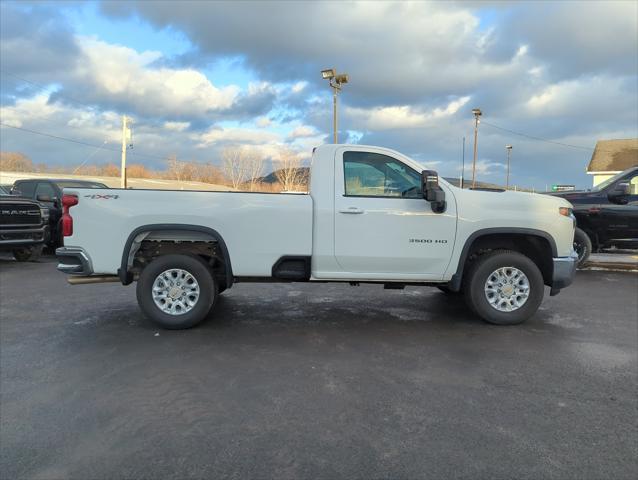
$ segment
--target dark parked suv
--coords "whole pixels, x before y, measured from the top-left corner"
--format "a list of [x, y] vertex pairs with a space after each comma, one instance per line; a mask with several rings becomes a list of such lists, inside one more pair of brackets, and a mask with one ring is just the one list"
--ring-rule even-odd
[[61, 225], [62, 207], [61, 202], [63, 188], [108, 188], [105, 184], [89, 181], [69, 179], [41, 179], [31, 179], [19, 180], [15, 182], [12, 189], [12, 193], [21, 195], [23, 197], [32, 199], [39, 202], [48, 208], [50, 234], [48, 244], [50, 248], [56, 248], [63, 244]]
[[638, 248], [638, 164], [620, 173], [600, 184], [591, 190], [555, 193], [552, 195], [561, 196], [573, 204], [577, 223], [574, 246], [579, 256], [579, 265], [583, 264], [591, 252], [607, 247], [614, 246], [628, 248]]

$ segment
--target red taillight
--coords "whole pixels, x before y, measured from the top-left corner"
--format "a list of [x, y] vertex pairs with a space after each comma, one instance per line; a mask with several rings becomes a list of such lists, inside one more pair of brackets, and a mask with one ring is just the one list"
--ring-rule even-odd
[[62, 220], [62, 228], [63, 236], [67, 237], [73, 235], [73, 220], [69, 212], [71, 207], [77, 205], [79, 201], [77, 196], [73, 195], [63, 195], [62, 200], [63, 209]]

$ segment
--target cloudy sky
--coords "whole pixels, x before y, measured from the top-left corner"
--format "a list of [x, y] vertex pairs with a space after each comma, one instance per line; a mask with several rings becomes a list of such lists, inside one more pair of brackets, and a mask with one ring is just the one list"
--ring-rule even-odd
[[[503, 184], [505, 175], [505, 144], [513, 144], [512, 183], [544, 189], [546, 184], [569, 183], [590, 187], [591, 179], [584, 173], [597, 139], [638, 137], [638, 1], [571, 2], [334, 2], [153, 2], [149, 0], [120, 2], [1, 2], [1, 149], [27, 153], [34, 161], [55, 165], [119, 162], [120, 117], [123, 113], [134, 119], [134, 145], [129, 161], [163, 169], [170, 153], [185, 161], [218, 162], [221, 149], [227, 145], [252, 145], [271, 156], [283, 144], [309, 157], [313, 146], [331, 141], [331, 93], [318, 71], [332, 66], [351, 75], [340, 99], [340, 141], [378, 145], [400, 150], [447, 176], [459, 175], [463, 136], [466, 140], [466, 166], [472, 159], [473, 123], [471, 109], [478, 106], [485, 112], [479, 130], [478, 179]], [[74, 143], [33, 132], [71, 139]]]

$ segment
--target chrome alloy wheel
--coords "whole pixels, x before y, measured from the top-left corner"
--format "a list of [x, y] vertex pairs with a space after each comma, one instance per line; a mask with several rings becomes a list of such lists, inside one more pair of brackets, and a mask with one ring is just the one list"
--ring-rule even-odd
[[159, 309], [165, 313], [172, 315], [181, 315], [190, 312], [196, 305], [200, 295], [200, 289], [198, 283], [192, 274], [185, 270], [181, 269], [169, 269], [159, 274], [155, 279], [152, 288], [152, 294], [154, 302]]
[[530, 284], [526, 275], [520, 270], [514, 267], [503, 267], [496, 270], [489, 275], [485, 283], [484, 289], [485, 295], [490, 305], [497, 310], [503, 312], [512, 312], [522, 307], [526, 302], [530, 293]]

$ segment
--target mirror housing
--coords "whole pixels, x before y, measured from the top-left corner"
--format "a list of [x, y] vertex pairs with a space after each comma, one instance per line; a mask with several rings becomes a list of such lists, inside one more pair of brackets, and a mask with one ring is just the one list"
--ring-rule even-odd
[[608, 193], [608, 198], [611, 202], [619, 204], [625, 204], [629, 201], [626, 197], [630, 195], [631, 191], [631, 185], [627, 182], [621, 182], [613, 186]]
[[445, 192], [440, 186], [437, 172], [430, 170], [423, 170], [421, 174], [422, 193], [425, 200], [430, 202], [433, 213], [442, 213], [446, 210]]
[[52, 203], [54, 200], [55, 199], [48, 195], [44, 195], [40, 194], [42, 195], [37, 195], [36, 200], [40, 202], [43, 202]]

